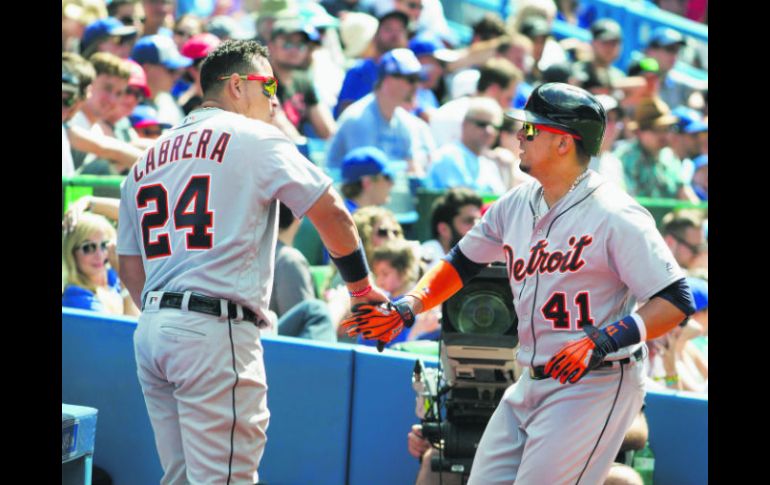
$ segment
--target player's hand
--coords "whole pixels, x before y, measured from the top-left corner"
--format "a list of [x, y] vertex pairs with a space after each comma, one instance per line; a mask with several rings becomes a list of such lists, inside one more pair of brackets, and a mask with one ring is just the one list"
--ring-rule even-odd
[[617, 350], [613, 341], [607, 334], [591, 325], [585, 325], [583, 329], [587, 336], [567, 344], [552, 357], [546, 365], [544, 369], [545, 374], [557, 379], [563, 384], [567, 382], [576, 383], [589, 371], [599, 366], [604, 359], [606, 355]]
[[351, 315], [344, 319], [340, 326], [345, 329], [348, 335], [352, 337], [361, 334], [365, 339], [377, 340], [377, 351], [382, 351], [385, 345], [392, 340], [403, 330], [404, 326], [411, 327], [415, 320], [413, 309], [404, 298], [395, 302], [387, 302], [381, 303], [371, 302], [354, 304], [351, 309]]

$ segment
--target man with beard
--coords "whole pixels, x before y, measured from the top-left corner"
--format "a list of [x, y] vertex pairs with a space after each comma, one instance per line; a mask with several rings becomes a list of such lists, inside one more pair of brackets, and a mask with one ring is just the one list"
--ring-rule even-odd
[[457, 187], [449, 190], [433, 203], [431, 214], [431, 226], [434, 239], [428, 240], [421, 244], [421, 255], [423, 260], [428, 266], [427, 270], [436, 265], [460, 240], [475, 224], [481, 217], [482, 198], [469, 188]]

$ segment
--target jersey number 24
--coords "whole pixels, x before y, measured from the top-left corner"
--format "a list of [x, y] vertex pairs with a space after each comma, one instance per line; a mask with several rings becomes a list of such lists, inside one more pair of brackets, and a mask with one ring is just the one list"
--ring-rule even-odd
[[[210, 184], [210, 176], [206, 175], [191, 176], [186, 187], [181, 193], [177, 199], [173, 209], [173, 222], [176, 230], [187, 230], [186, 245], [186, 250], [200, 250], [211, 249], [213, 242], [213, 236], [209, 231], [213, 225], [213, 212], [208, 209]], [[168, 232], [159, 232], [155, 240], [151, 240], [150, 234], [151, 230], [166, 227], [169, 219], [169, 201], [168, 192], [163, 184], [153, 184], [140, 187], [137, 193], [137, 208], [142, 209], [146, 208], [151, 201], [155, 203], [155, 210], [144, 214], [141, 221], [143, 245], [147, 259], [152, 259], [170, 256], [172, 251]]]

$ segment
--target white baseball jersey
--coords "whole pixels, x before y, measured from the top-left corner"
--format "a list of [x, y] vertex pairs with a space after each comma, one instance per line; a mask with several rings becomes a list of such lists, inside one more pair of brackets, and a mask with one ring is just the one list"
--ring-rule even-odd
[[299, 153], [295, 146], [276, 127], [219, 109], [203, 109], [191, 112], [181, 124], [166, 132], [136, 163], [122, 185], [117, 253], [124, 255], [142, 255], [146, 276], [142, 299], [150, 290], [189, 291], [227, 299], [251, 309], [267, 321], [273, 318], [267, 310], [272, 286], [277, 229], [277, 199], [283, 201], [297, 217], [302, 217], [332, 183], [331, 179]]
[[[499, 199], [469, 233], [459, 243], [461, 251], [474, 262], [506, 261], [517, 316], [520, 347], [517, 359], [522, 366], [542, 366], [567, 343], [585, 336], [581, 326], [588, 322], [601, 329], [634, 311], [637, 301], [644, 301], [684, 276], [658, 230], [650, 213], [629, 196], [590, 169], [587, 177], [548, 210], [542, 200], [542, 187], [537, 180], [515, 188]], [[637, 349], [641, 344], [608, 355], [607, 359], [624, 358]]]

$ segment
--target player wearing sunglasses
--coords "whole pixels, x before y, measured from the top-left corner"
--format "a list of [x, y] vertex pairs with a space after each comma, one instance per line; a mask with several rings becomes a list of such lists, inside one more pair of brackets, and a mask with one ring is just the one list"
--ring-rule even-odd
[[121, 276], [136, 303], [142, 307], [134, 340], [138, 372], [164, 473], [161, 483], [258, 483], [258, 468], [265, 446], [269, 416], [260, 329], [276, 325], [274, 314], [268, 310], [274, 273], [279, 199], [298, 217], [306, 215], [318, 231], [345, 282], [353, 303], [373, 299], [384, 303], [386, 296], [373, 286], [355, 225], [331, 179], [299, 153], [297, 147], [271, 122], [277, 103], [277, 83], [265, 48], [255, 41], [226, 40], [210, 53], [200, 65], [203, 102], [155, 142], [139, 160], [121, 188], [118, 248]]

